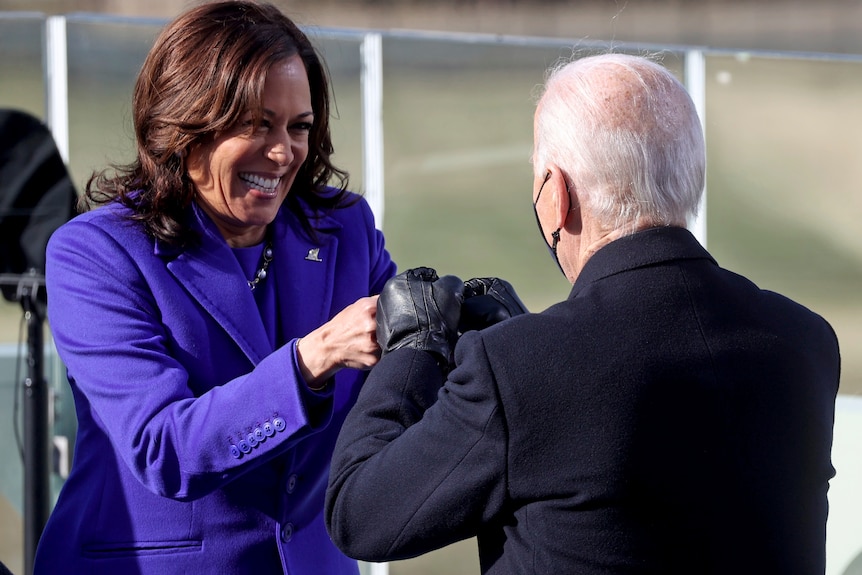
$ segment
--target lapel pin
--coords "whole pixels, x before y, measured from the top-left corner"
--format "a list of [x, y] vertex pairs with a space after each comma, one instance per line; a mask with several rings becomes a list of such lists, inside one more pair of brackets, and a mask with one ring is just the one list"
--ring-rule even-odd
[[320, 248], [311, 248], [308, 252], [304, 259], [309, 261], [320, 262], [324, 262], [319, 256], [319, 252]]

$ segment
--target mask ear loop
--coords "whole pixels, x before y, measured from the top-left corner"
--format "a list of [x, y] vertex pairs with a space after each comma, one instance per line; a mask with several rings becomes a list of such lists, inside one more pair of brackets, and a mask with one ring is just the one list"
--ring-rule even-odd
[[[552, 234], [553, 242], [549, 247], [553, 255], [553, 257], [561, 271], [566, 275], [559, 261], [557, 254], [557, 246], [560, 240], [560, 232], [562, 228], [558, 227]], [[566, 194], [570, 204], [572, 204], [572, 200], [569, 194], [571, 185], [567, 184]], [[570, 206], [569, 212], [575, 211], [578, 205]], [[549, 171], [545, 181], [551, 176]]]
[[561, 265], [557, 256], [557, 246], [561, 238], [560, 236], [561, 226], [552, 232], [553, 244], [548, 244], [542, 231], [542, 227], [537, 210], [537, 204], [545, 184], [551, 179], [552, 175], [551, 171], [549, 169], [545, 175], [537, 197], [533, 204], [536, 219], [539, 230], [551, 255], [561, 272], [565, 275], [565, 273]]
[[[553, 233], [552, 231], [553, 244], [551, 245], [551, 249], [556, 257], [556, 247], [560, 239], [560, 232], [562, 228], [558, 227]], [[571, 185], [567, 184], [566, 191], [566, 196], [570, 203], [570, 207], [569, 212], [576, 210], [576, 206], [571, 206], [572, 200], [569, 194]]]

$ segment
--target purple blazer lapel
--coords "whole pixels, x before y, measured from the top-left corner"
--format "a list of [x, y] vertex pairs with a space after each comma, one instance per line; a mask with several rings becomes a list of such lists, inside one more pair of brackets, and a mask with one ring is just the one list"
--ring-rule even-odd
[[[270, 267], [278, 287], [277, 297], [280, 323], [287, 339], [304, 336], [330, 319], [338, 249], [338, 231], [343, 226], [333, 218], [325, 217], [313, 219], [318, 235], [317, 242], [313, 242], [301, 229], [295, 217], [284, 206], [274, 222], [274, 258]], [[193, 299], [213, 318], [238, 345], [255, 365], [273, 351], [252, 293], [245, 280], [240, 267], [229, 247], [207, 216], [195, 207], [195, 227], [200, 233], [201, 245], [181, 252], [167, 264], [167, 268], [185, 288]], [[175, 250], [156, 242], [156, 254], [170, 257]]]
[[[237, 344], [255, 365], [271, 353], [272, 349], [252, 293], [247, 284], [239, 264], [228, 245], [214, 226], [200, 210], [194, 209], [197, 216], [195, 223], [201, 238], [201, 245], [179, 252], [176, 258], [167, 263], [167, 268], [185, 288], [191, 296], [225, 331]], [[155, 252], [164, 254], [171, 250], [157, 243]]]
[[278, 302], [280, 317], [288, 339], [304, 336], [324, 323], [330, 318], [334, 286], [337, 282], [334, 276], [336, 260], [338, 253], [338, 234], [341, 224], [331, 218], [325, 217], [313, 220], [318, 235], [317, 242], [313, 242], [301, 229], [295, 217], [284, 206], [275, 222], [274, 237], [274, 258], [271, 265], [278, 287]]

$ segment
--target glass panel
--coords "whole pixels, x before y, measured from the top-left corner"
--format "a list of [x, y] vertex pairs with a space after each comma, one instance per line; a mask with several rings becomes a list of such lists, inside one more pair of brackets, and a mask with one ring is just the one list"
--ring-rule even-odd
[[44, 18], [37, 16], [19, 16], [7, 14], [0, 14], [0, 107], [26, 111], [40, 119], [44, 117], [45, 110], [44, 99], [44, 87], [42, 64]]
[[306, 30], [324, 61], [330, 75], [331, 107], [330, 127], [335, 151], [332, 160], [337, 167], [350, 173], [349, 189], [361, 193], [363, 189], [362, 148], [363, 141], [362, 128], [362, 106], [360, 76], [361, 65], [360, 54], [361, 39], [359, 37], [349, 38], [340, 37], [326, 31]]
[[498, 46], [424, 39], [384, 38], [384, 113], [386, 209], [384, 229], [390, 251], [401, 270], [419, 266], [435, 267], [440, 274], [454, 274], [465, 279], [497, 275], [511, 282], [529, 308], [537, 311], [565, 297], [570, 288], [544, 249], [531, 209], [532, 171], [529, 161], [532, 151], [532, 121], [535, 87], [542, 82], [545, 68], [561, 55], [560, 49]]
[[[834, 327], [845, 351], [857, 346], [862, 333], [862, 230], [857, 220], [862, 208], [862, 194], [858, 193], [862, 164], [858, 160], [862, 137], [856, 126], [862, 124], [862, 70], [859, 62], [757, 58], [741, 53], [708, 57], [706, 126], [709, 158], [707, 219], [709, 248], [720, 264], [751, 278], [762, 287], [783, 293], [826, 317]], [[844, 352], [842, 359], [842, 393], [862, 394], [862, 355]]]
[[133, 158], [134, 150], [131, 102], [133, 85], [147, 52], [161, 27], [159, 24], [142, 21], [120, 22], [70, 18], [67, 25], [69, 97], [70, 171], [80, 192], [93, 171], [106, 168], [110, 163], [125, 163]]

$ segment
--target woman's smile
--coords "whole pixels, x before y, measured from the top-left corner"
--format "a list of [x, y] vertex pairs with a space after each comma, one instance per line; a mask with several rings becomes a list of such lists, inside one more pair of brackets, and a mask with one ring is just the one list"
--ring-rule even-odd
[[256, 191], [265, 196], [269, 196], [276, 197], [279, 185], [282, 179], [281, 177], [268, 177], [246, 172], [241, 172], [238, 177], [247, 186], [250, 191]]

